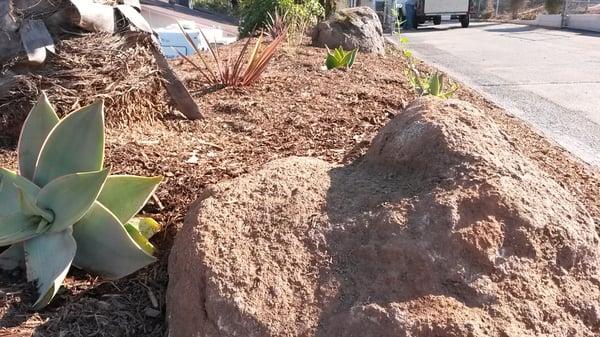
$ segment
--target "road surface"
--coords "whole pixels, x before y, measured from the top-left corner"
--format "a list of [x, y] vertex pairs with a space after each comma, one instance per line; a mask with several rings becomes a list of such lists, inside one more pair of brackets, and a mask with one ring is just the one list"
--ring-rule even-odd
[[471, 28], [463, 29], [457, 22], [435, 26], [420, 26], [418, 31], [403, 31], [404, 35], [409, 39], [408, 46], [415, 56], [447, 73], [477, 90], [500, 106], [524, 120], [577, 156], [595, 166], [600, 166], [600, 34], [561, 30], [554, 30], [531, 26], [497, 23], [471, 23]]

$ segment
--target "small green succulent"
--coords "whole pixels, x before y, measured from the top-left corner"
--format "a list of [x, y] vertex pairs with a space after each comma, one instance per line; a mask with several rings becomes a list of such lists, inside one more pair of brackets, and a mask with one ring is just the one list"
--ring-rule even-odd
[[444, 75], [440, 73], [436, 73], [425, 77], [421, 76], [416, 67], [410, 67], [410, 71], [407, 71], [407, 76], [411, 84], [418, 94], [421, 96], [429, 95], [445, 99], [451, 98], [458, 89], [458, 85], [454, 84], [449, 90], [445, 90], [446, 83]]
[[326, 46], [327, 50], [327, 56], [325, 62], [325, 64], [328, 70], [337, 69], [347, 69], [351, 68], [355, 61], [358, 49], [347, 51], [340, 47], [336, 48], [332, 51]]
[[71, 265], [109, 279], [121, 278], [155, 261], [154, 248], [148, 239], [161, 228], [154, 220], [147, 218], [134, 218], [154, 192], [163, 177], [143, 177], [124, 175], [109, 175], [109, 169], [103, 168], [104, 154], [104, 122], [103, 103], [99, 101], [73, 112], [61, 121], [43, 93], [24, 122], [18, 145], [19, 174], [0, 168], [0, 247], [11, 246], [0, 254], [0, 268], [9, 270], [21, 266], [26, 268], [28, 281], [35, 282], [39, 296], [34, 305], [35, 310], [47, 305], [57, 293]]

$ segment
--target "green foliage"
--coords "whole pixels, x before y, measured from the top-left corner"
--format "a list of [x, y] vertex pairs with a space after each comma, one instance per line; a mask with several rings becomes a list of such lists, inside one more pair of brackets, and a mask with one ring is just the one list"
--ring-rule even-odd
[[413, 87], [420, 96], [430, 95], [444, 99], [450, 98], [458, 90], [458, 86], [454, 83], [449, 90], [445, 90], [446, 83], [444, 75], [440, 73], [431, 74], [427, 76], [422, 76], [415, 67], [411, 67], [407, 74], [410, 82]]
[[[30, 112], [23, 126], [18, 148], [20, 175], [5, 169], [0, 169], [0, 246], [11, 246], [0, 255], [0, 269], [11, 269], [26, 265], [28, 280], [36, 283], [39, 297], [33, 306], [37, 310], [47, 305], [57, 293], [71, 265], [107, 278], [121, 278], [155, 261], [152, 255], [154, 248], [148, 241], [149, 233], [156, 233], [158, 224], [145, 219], [143, 228], [134, 216], [140, 211], [161, 181], [162, 177], [109, 176], [109, 169], [103, 168], [104, 150], [104, 122], [103, 103], [99, 101], [74, 112], [60, 121], [43, 93]], [[154, 230], [148, 230], [149, 222]]]
[[275, 12], [286, 13], [286, 22], [291, 31], [296, 27], [305, 27], [309, 24], [317, 23], [315, 22], [324, 16], [324, 9], [318, 0], [302, 0], [298, 1], [292, 0], [242, 0], [240, 8], [240, 23], [239, 30], [242, 37], [249, 35], [258, 30], [265, 28], [269, 23], [269, 14], [274, 15]]
[[545, 8], [549, 15], [550, 14], [559, 14], [561, 13], [564, 2], [564, 0], [545, 0], [544, 5]]
[[228, 14], [234, 14], [235, 9], [234, 9], [230, 0], [192, 0], [192, 4], [194, 8], [206, 8], [219, 13]]
[[327, 56], [325, 62], [325, 64], [328, 70], [337, 69], [347, 69], [351, 68], [355, 61], [358, 50], [359, 49], [355, 49], [350, 51], [345, 51], [343, 48], [339, 47], [332, 51], [327, 47]]

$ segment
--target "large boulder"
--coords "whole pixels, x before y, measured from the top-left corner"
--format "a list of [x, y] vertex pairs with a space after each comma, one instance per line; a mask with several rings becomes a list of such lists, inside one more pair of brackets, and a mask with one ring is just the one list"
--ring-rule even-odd
[[174, 245], [169, 263], [170, 279], [167, 298], [170, 337], [242, 336], [247, 337], [283, 336], [430, 337], [434, 336], [477, 337], [524, 336], [597, 336], [600, 320], [599, 238], [592, 218], [581, 202], [514, 148], [505, 133], [486, 115], [463, 102], [421, 99], [391, 121], [374, 140], [366, 156], [346, 168], [310, 158], [290, 158], [271, 162], [259, 172], [213, 186], [194, 204]]
[[383, 54], [385, 45], [383, 35], [382, 25], [377, 15], [374, 10], [368, 7], [355, 7], [341, 10], [335, 13], [328, 19], [321, 22], [314, 28], [312, 39], [314, 46], [323, 47], [335, 48], [340, 46], [347, 50], [358, 48], [361, 52], [376, 53]]

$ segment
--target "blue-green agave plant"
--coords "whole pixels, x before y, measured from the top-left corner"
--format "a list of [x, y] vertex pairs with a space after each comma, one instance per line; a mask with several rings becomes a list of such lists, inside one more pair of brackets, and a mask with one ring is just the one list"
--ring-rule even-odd
[[121, 278], [155, 261], [154, 248], [148, 240], [161, 227], [151, 218], [134, 218], [154, 192], [163, 177], [143, 177], [124, 175], [109, 175], [109, 169], [103, 168], [104, 154], [104, 122], [103, 103], [99, 101], [74, 112], [60, 120], [43, 93], [25, 120], [18, 144], [19, 174], [0, 168], [0, 247], [11, 246], [0, 254], [0, 268], [9, 270], [19, 267], [26, 267], [28, 281], [35, 282], [39, 296], [34, 305], [35, 309], [43, 308], [53, 299], [61, 285], [71, 265], [108, 279]]

